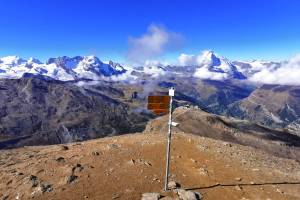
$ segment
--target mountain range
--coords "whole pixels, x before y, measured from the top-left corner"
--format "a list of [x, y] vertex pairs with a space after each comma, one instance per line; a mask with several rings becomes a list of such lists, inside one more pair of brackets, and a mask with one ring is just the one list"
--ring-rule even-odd
[[41, 62], [37, 59], [31, 58], [27, 60], [20, 58], [16, 56], [10, 56], [6, 57], [0, 58], [0, 77], [5, 78], [20, 78], [26, 73], [41, 75], [47, 76], [57, 80], [66, 81], [84, 79], [88, 79], [93, 80], [114, 75], [118, 75], [126, 72], [126, 70], [119, 64], [111, 61], [107, 64], [100, 61], [97, 57], [93, 56], [77, 56], [72, 58], [65, 56], [56, 58], [52, 58], [48, 59], [45, 64]]
[[54, 58], [50, 58], [44, 63], [34, 58], [24, 59], [17, 56], [9, 56], [0, 58], [0, 78], [20, 78], [26, 73], [37, 74], [47, 76], [59, 80], [64, 81], [88, 79], [89, 80], [97, 80], [113, 76], [117, 77], [127, 73], [127, 78], [138, 78], [129, 72], [135, 71], [157, 76], [173, 73], [184, 76], [192, 76], [203, 79], [221, 80], [228, 79], [246, 80], [247, 78], [265, 68], [275, 65], [280, 66], [280, 63], [259, 61], [246, 62], [236, 61], [232, 62], [223, 57], [219, 57], [212, 51], [204, 51], [203, 53], [195, 58], [196, 62], [190, 62], [178, 64], [165, 64], [163, 65], [158, 63], [146, 62], [144, 66], [136, 67], [127, 66], [125, 67], [112, 61], [105, 63], [95, 56], [81, 56], [69, 57], [65, 56]]
[[285, 68], [285, 62], [252, 61], [248, 62], [234, 61], [218, 56], [213, 51], [205, 51], [197, 56], [182, 55], [181, 62], [175, 65], [148, 62], [141, 66], [134, 66], [122, 65], [112, 61], [103, 62], [95, 56], [83, 56], [50, 58], [44, 63], [35, 58], [23, 59], [16, 56], [11, 56], [0, 58], [0, 95], [4, 98], [0, 98], [0, 147], [11, 147], [34, 144], [46, 144], [61, 143], [142, 131], [145, 127], [148, 120], [154, 117], [147, 109], [147, 95], [166, 95], [169, 87], [176, 87], [174, 107], [189, 105], [197, 106], [206, 112], [250, 121], [269, 128], [300, 136], [300, 104], [300, 85], [264, 84], [253, 81], [253, 76], [264, 71]]

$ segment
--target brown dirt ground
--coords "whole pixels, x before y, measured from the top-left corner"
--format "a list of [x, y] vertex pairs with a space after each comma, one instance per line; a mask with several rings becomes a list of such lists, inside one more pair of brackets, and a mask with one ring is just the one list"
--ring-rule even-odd
[[[172, 192], [162, 193], [165, 167], [165, 148], [166, 136], [162, 134], [149, 133], [147, 134], [136, 134], [93, 140], [85, 142], [60, 145], [33, 147], [27, 147], [11, 150], [0, 150], [0, 198], [5, 199], [98, 199], [140, 199], [143, 192], [160, 192], [164, 195], [175, 196]], [[197, 136], [180, 133], [174, 133], [171, 151], [172, 156], [171, 163], [171, 179], [181, 184], [182, 188], [200, 192], [205, 200], [216, 199], [230, 199], [277, 200], [288, 199], [293, 200], [300, 199], [300, 164], [293, 160], [274, 157], [256, 149]], [[46, 183], [52, 185], [52, 191], [43, 193], [39, 186]], [[78, 164], [82, 165], [74, 169], [73, 175], [78, 177], [72, 183], [66, 183], [72, 172], [72, 168]], [[36, 187], [32, 187], [32, 182], [28, 179], [32, 175], [36, 176], [38, 183]], [[68, 150], [64, 150], [63, 146], [67, 146]]]

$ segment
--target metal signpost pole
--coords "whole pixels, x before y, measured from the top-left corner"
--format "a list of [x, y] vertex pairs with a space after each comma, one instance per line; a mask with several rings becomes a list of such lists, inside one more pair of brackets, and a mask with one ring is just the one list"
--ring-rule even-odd
[[172, 104], [174, 93], [174, 88], [170, 88], [172, 89], [169, 89], [170, 102], [169, 109], [169, 116], [168, 129], [167, 148], [166, 153], [167, 151], [166, 158], [166, 166], [165, 183], [164, 190], [167, 191], [168, 189], [169, 170], [170, 160], [170, 155], [171, 137], [172, 119]]

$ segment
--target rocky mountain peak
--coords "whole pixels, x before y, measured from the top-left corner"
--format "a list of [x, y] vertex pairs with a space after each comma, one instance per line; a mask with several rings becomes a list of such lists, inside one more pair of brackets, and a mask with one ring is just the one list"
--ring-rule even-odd
[[217, 66], [221, 65], [221, 61], [219, 57], [217, 57], [215, 53], [211, 50], [206, 50], [208, 51], [203, 51], [203, 52], [199, 59], [199, 63], [202, 63], [202, 65], [211, 66]]

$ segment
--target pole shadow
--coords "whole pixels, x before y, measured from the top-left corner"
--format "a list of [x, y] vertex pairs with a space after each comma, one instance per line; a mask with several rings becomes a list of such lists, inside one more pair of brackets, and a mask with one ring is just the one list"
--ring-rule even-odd
[[298, 182], [277, 182], [261, 183], [256, 183], [250, 184], [252, 183], [242, 183], [226, 184], [216, 184], [208, 186], [197, 187], [191, 188], [186, 188], [186, 190], [196, 190], [207, 189], [219, 187], [226, 187], [243, 186], [259, 186], [276, 185], [300, 185], [300, 181]]

